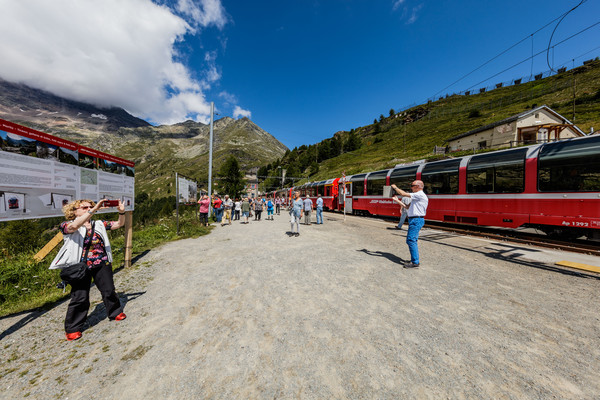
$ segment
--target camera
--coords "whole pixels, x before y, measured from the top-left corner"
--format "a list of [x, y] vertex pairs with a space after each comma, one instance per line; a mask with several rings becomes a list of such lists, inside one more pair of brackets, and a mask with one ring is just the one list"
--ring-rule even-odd
[[110, 207], [115, 207], [119, 205], [119, 200], [106, 200], [103, 202], [103, 206]]

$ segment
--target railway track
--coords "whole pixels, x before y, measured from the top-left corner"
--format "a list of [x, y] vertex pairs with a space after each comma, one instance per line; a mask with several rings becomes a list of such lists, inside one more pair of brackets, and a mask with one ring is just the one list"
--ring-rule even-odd
[[476, 226], [453, 225], [438, 223], [434, 221], [427, 221], [425, 226], [436, 229], [468, 235], [509, 241], [517, 243], [553, 249], [597, 256], [600, 256], [600, 243], [577, 239], [568, 241], [555, 239], [543, 234], [513, 230], [496, 229]]
[[[427, 221], [425, 227], [461, 234], [500, 240], [563, 251], [567, 251], [596, 256], [600, 256], [600, 242], [579, 239], [571, 240], [559, 240], [548, 236], [544, 234], [508, 229], [494, 228], [443, 223], [432, 221]], [[372, 216], [357, 217], [388, 222], [393, 222], [395, 226], [399, 218], [393, 218], [382, 216]]]

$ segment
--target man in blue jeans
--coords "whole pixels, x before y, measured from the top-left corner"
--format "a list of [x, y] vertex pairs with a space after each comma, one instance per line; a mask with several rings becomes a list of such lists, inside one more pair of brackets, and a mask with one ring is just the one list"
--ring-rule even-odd
[[418, 248], [418, 241], [419, 233], [424, 224], [424, 217], [425, 217], [428, 204], [428, 199], [423, 190], [424, 186], [423, 182], [419, 180], [415, 180], [411, 185], [412, 194], [399, 189], [396, 185], [390, 185], [394, 190], [403, 197], [410, 197], [411, 201], [408, 210], [409, 227], [407, 233], [406, 240], [411, 256], [411, 261], [403, 266], [406, 268], [417, 268], [420, 264]]
[[322, 215], [323, 209], [323, 199], [321, 198], [321, 194], [318, 194], [318, 197], [316, 201], [316, 218], [317, 224], [323, 224], [323, 219]]

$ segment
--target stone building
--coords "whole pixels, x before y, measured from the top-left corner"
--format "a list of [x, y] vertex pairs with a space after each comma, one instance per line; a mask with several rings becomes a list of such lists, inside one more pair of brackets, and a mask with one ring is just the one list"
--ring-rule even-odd
[[585, 136], [584, 132], [565, 118], [547, 106], [543, 105], [494, 123], [463, 133], [448, 140], [448, 146], [451, 151], [489, 148], [488, 149], [512, 147], [559, 140], [574, 137]]

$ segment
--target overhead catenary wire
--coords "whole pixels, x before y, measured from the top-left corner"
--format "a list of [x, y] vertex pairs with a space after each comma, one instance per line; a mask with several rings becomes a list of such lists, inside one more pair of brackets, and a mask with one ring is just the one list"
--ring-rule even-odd
[[581, 0], [581, 2], [563, 15], [560, 20], [556, 25], [550, 37], [548, 45], [546, 52], [547, 64], [551, 71], [555, 72], [553, 67], [550, 65], [549, 58], [549, 51], [551, 47], [552, 40], [557, 28], [567, 15], [576, 9], [583, 4], [583, 3], [588, 0]]
[[[470, 87], [469, 89], [476, 87], [485, 82], [523, 63], [528, 61], [533, 58], [545, 52], [545, 49], [535, 54], [515, 64], [475, 84]], [[600, 24], [600, 21], [595, 23], [564, 39], [553, 46], [555, 47], [592, 28]]]
[[[558, 20], [563, 18], [575, 8], [573, 8], [554, 19], [532, 33], [526, 36], [522, 39], [517, 42], [490, 59], [452, 83], [435, 93], [432, 97], [436, 97], [438, 94], [443, 92], [457, 83], [461, 81], [474, 73], [488, 64], [506, 53], [525, 41], [531, 38], [533, 41], [533, 36]], [[579, 5], [588, 0], [583, 0], [580, 4], [575, 7], [576, 9]]]

